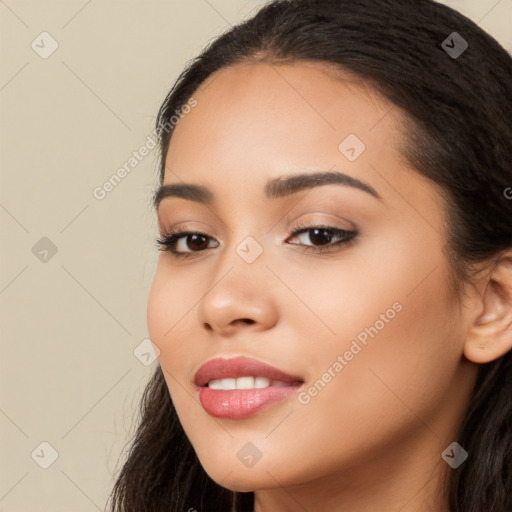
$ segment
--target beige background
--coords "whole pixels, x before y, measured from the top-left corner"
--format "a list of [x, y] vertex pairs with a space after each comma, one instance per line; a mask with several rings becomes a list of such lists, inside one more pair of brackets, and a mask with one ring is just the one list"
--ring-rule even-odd
[[[146, 302], [157, 254], [153, 239], [157, 232], [149, 202], [156, 180], [156, 151], [151, 152], [101, 201], [92, 195], [143, 144], [152, 130], [156, 111], [179, 71], [209, 40], [258, 7], [263, 1], [235, 0], [44, 1], [0, 0], [0, 165], [0, 217], [1, 241], [0, 292], [0, 512], [92, 512], [104, 509], [120, 453], [134, 424], [137, 401], [155, 362], [146, 367], [145, 345], [137, 348], [146, 337]], [[446, 1], [473, 19], [508, 48], [512, 50], [512, 0]], [[56, 51], [45, 60], [39, 55], [51, 49], [51, 37], [59, 43]], [[54, 254], [43, 237], [47, 237], [58, 251]], [[54, 449], [59, 455], [47, 469], [41, 468], [51, 462]]]

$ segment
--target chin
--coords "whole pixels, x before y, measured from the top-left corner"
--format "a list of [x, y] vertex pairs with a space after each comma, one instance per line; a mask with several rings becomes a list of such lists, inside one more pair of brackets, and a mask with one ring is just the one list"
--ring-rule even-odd
[[[208, 468], [203, 465], [203, 468], [211, 479], [220, 486], [229, 490], [239, 492], [252, 492], [257, 490], [273, 488], [277, 486], [276, 480], [271, 477], [272, 471], [267, 472], [265, 467], [261, 466], [258, 470], [255, 468], [247, 468], [242, 465], [228, 468], [222, 467]], [[277, 480], [280, 480], [277, 474]]]

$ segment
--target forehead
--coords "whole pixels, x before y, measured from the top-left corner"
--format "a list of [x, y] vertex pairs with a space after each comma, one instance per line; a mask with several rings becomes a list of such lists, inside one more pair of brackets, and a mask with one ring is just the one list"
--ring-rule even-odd
[[[376, 172], [384, 168], [388, 179], [404, 171], [403, 160], [398, 153], [402, 142], [401, 123], [401, 112], [369, 86], [354, 78], [317, 63], [301, 62], [293, 65], [241, 64], [221, 70], [207, 79], [192, 96], [198, 104], [179, 121], [173, 131], [165, 163], [164, 184], [192, 184], [207, 187], [220, 202], [232, 205], [237, 197], [253, 202], [255, 195], [262, 196], [268, 183], [277, 177], [285, 177], [311, 171], [337, 171], [365, 183], [378, 190], [383, 181]], [[357, 153], [347, 154], [353, 148]]]
[[215, 153], [218, 165], [250, 160], [264, 164], [264, 160], [272, 159], [309, 158], [322, 152], [331, 161], [340, 156], [339, 145], [349, 134], [354, 134], [369, 148], [377, 149], [385, 143], [390, 150], [394, 147], [391, 143], [399, 137], [399, 111], [368, 86], [318, 63], [302, 62], [291, 65], [273, 65], [265, 63], [235, 65], [221, 70], [208, 78], [193, 95], [198, 104], [179, 123], [173, 131], [167, 156], [167, 163], [189, 162], [210, 153]]

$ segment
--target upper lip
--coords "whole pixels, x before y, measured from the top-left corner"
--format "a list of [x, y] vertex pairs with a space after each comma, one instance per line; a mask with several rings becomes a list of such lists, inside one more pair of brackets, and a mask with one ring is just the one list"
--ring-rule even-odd
[[228, 378], [236, 378], [246, 376], [261, 377], [265, 377], [271, 380], [276, 380], [289, 383], [302, 383], [303, 379], [298, 376], [291, 375], [277, 368], [264, 363], [260, 361], [242, 356], [227, 359], [219, 357], [211, 359], [202, 365], [196, 373], [194, 377], [194, 382], [196, 386], [205, 386], [209, 381], [214, 380]]

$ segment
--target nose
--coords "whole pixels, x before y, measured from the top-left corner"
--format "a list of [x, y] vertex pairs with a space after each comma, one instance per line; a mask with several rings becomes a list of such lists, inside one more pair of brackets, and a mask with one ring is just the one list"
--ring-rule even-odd
[[201, 326], [208, 331], [226, 337], [231, 336], [246, 328], [252, 332], [261, 332], [271, 328], [277, 323], [278, 313], [273, 275], [266, 266], [263, 257], [249, 264], [240, 257], [233, 248], [230, 254], [220, 258], [212, 275], [212, 279], [208, 289], [198, 307], [197, 312]]

